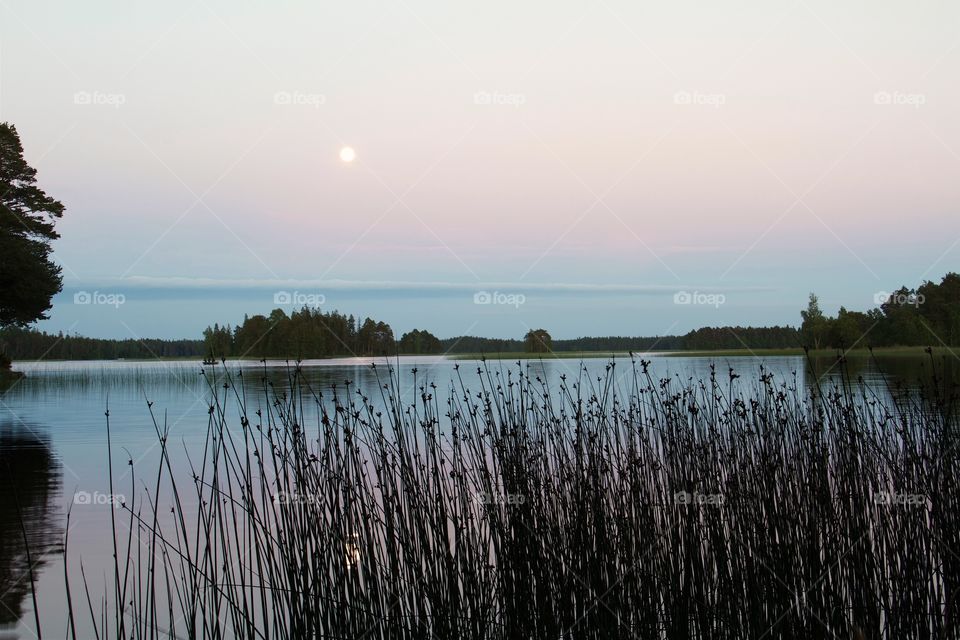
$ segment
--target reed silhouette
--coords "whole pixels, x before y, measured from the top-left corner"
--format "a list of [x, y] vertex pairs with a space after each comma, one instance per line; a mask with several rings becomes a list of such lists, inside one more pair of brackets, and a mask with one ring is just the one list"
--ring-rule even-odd
[[[378, 389], [355, 389], [350, 383], [313, 389], [295, 364], [277, 381], [263, 373], [261, 397], [251, 397], [229, 366], [206, 370], [210, 396], [207, 448], [185, 473], [172, 462], [167, 426], [155, 420], [163, 461], [143, 493], [118, 511], [133, 533], [118, 538], [109, 616], [86, 596], [99, 637], [280, 638], [949, 638], [958, 636], [956, 602], [959, 576], [957, 386], [939, 377], [931, 358], [932, 382], [913, 390], [874, 391], [843, 373], [827, 386], [761, 373], [747, 382], [731, 369], [701, 380], [652, 377], [644, 360], [609, 363], [604, 375], [590, 377], [583, 368], [554, 382], [542, 379], [526, 364], [459, 367], [445, 390], [413, 371], [377, 366]], [[401, 402], [401, 374], [415, 380], [417, 399]]]

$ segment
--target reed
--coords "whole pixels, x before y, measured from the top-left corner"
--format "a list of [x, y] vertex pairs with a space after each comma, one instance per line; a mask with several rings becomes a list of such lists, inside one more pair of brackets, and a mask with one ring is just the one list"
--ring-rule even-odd
[[[117, 523], [115, 582], [103, 606], [85, 601], [99, 637], [150, 638], [945, 638], [958, 636], [957, 592], [960, 587], [960, 510], [957, 503], [958, 449], [956, 389], [944, 384], [911, 392], [893, 389], [879, 395], [843, 375], [827, 388], [806, 388], [797, 379], [777, 380], [766, 371], [747, 383], [732, 370], [702, 380], [654, 379], [641, 358], [610, 363], [602, 376], [590, 378], [582, 368], [556, 381], [541, 379], [526, 365], [483, 364], [468, 373], [462, 365], [444, 390], [413, 372], [379, 366], [378, 389], [312, 388], [295, 364], [281, 381], [263, 376], [260, 394], [249, 394], [240, 374], [221, 367], [207, 373], [210, 398], [206, 448], [186, 473], [173, 462], [166, 427], [155, 419], [162, 456], [149, 484], [122, 512], [128, 533]], [[412, 375], [418, 397], [404, 403], [399, 388]]]

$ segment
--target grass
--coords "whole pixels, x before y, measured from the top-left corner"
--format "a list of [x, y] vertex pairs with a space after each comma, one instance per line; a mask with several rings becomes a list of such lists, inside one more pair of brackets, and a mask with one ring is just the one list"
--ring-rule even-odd
[[416, 379], [419, 395], [413, 403], [400, 402], [400, 371], [379, 367], [377, 389], [311, 388], [295, 366], [283, 380], [262, 379], [261, 409], [244, 384], [219, 370], [208, 374], [210, 399], [207, 447], [186, 471], [173, 464], [165, 426], [155, 422], [162, 455], [161, 468], [136, 481], [149, 487], [119, 512], [131, 531], [117, 538], [113, 584], [103, 604], [86, 592], [72, 599], [71, 617], [87, 610], [100, 638], [179, 638], [850, 638], [956, 637], [960, 630], [960, 505], [956, 389], [946, 385], [876, 394], [844, 377], [833, 388], [806, 387], [795, 379], [778, 380], [762, 369], [756, 380], [744, 381], [731, 369], [698, 381], [653, 378], [644, 359], [627, 359], [597, 378], [581, 374], [547, 382], [522, 367], [460, 367], [447, 388]]

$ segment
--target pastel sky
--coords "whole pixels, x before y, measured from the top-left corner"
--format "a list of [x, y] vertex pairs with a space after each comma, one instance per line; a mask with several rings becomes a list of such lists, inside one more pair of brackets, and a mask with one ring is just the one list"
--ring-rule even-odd
[[[420, 326], [442, 337], [465, 333], [513, 338], [542, 325], [556, 337], [677, 334], [703, 325], [797, 324], [808, 292], [817, 291], [826, 309], [873, 307], [875, 293], [960, 269], [960, 4], [946, 1], [839, 3], [825, 0], [725, 2], [351, 0], [342, 2], [0, 0], [0, 120], [15, 123], [43, 188], [66, 204], [55, 257], [64, 267], [65, 287], [43, 329], [98, 336], [195, 337], [208, 323], [237, 323], [245, 313], [269, 313], [279, 292], [389, 322], [398, 333]], [[488, 304], [475, 304], [477, 292], [501, 293]], [[357, 152], [352, 164], [339, 159], [345, 145]], [[675, 293], [695, 293], [690, 304], [675, 304]]]

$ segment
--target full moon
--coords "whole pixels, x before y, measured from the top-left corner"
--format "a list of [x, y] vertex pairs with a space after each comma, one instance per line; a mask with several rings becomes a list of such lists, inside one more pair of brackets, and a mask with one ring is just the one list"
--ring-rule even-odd
[[350, 163], [355, 159], [356, 155], [355, 150], [351, 147], [343, 147], [340, 151], [339, 155], [341, 160], [346, 163]]

